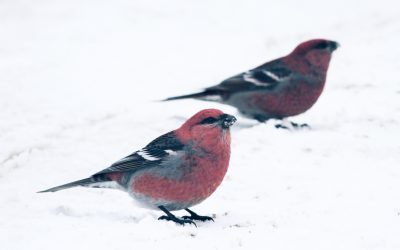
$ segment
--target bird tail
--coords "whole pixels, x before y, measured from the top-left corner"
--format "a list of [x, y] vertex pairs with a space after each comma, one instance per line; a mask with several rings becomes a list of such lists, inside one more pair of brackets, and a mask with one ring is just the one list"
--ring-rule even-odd
[[99, 182], [93, 179], [95, 178], [87, 178], [85, 179], [84, 179], [72, 182], [62, 185], [51, 188], [46, 190], [40, 191], [38, 193], [50, 192], [54, 192], [70, 188], [78, 186], [88, 186], [92, 184]]
[[164, 101], [178, 100], [182, 99], [195, 98], [207, 100], [214, 100], [216, 96], [217, 97], [219, 98], [221, 95], [220, 91], [212, 89], [207, 89], [203, 91], [196, 93], [184, 95], [171, 97], [168, 98], [163, 100]]

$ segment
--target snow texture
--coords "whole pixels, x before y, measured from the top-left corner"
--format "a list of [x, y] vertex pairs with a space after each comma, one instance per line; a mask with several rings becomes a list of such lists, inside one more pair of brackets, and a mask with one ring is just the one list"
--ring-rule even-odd
[[[113, 0], [68, 0], [5, 0], [0, 2], [0, 245], [3, 250], [142, 249], [256, 249], [359, 250], [400, 249], [400, 81], [398, 75], [400, 67], [400, 1], [337, 1], [195, 0]], [[141, 148], [158, 136], [180, 126], [184, 120], [202, 108], [216, 107], [239, 118], [232, 131], [232, 157], [227, 176], [217, 192], [193, 210], [200, 214], [215, 216], [215, 222], [199, 222], [197, 228], [189, 225], [184, 227], [156, 219], [163, 213], [138, 207], [127, 194], [116, 190], [76, 188], [55, 193], [37, 194], [37, 191], [86, 177], [108, 166], [115, 161]], [[292, 118], [296, 122], [308, 122], [313, 128], [294, 132], [274, 129], [274, 122], [260, 124], [242, 117], [232, 107], [206, 102], [187, 100], [163, 103], [156, 101], [167, 97], [194, 92], [289, 52], [299, 43], [312, 38], [327, 38], [340, 42], [341, 46], [334, 54], [324, 92], [315, 106], [305, 114]]]

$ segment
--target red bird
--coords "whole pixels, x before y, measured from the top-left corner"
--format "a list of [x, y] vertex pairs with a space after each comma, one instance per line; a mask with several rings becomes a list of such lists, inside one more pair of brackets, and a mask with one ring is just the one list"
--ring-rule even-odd
[[[331, 59], [332, 52], [337, 49], [339, 45], [337, 42], [321, 39], [314, 39], [300, 44], [288, 55], [269, 62], [250, 70], [227, 79], [215, 86], [210, 87], [199, 93], [173, 97], [165, 100], [171, 100], [191, 98], [214, 101], [230, 105], [235, 107], [243, 114], [260, 122], [264, 122], [272, 118], [281, 120], [287, 117], [294, 116], [303, 113], [313, 106], [321, 94], [325, 84], [328, 67]], [[299, 125], [293, 123], [294, 128]], [[281, 124], [276, 127], [284, 127]]]
[[[201, 202], [211, 195], [221, 183], [227, 171], [230, 157], [230, 143], [231, 139], [229, 128], [236, 121], [235, 117], [224, 113], [216, 109], [207, 109], [199, 112], [189, 119], [179, 128], [155, 139], [145, 147], [118, 161], [107, 168], [87, 178], [45, 190], [40, 192], [53, 192], [77, 186], [92, 187], [113, 187], [125, 191], [133, 198], [146, 207], [153, 209], [161, 209], [166, 215], [159, 217], [159, 220], [170, 220], [183, 225], [187, 223], [195, 224], [192, 220], [214, 220], [210, 217], [198, 215], [188, 208]], [[184, 209], [191, 215], [180, 218], [173, 215], [170, 211]]]

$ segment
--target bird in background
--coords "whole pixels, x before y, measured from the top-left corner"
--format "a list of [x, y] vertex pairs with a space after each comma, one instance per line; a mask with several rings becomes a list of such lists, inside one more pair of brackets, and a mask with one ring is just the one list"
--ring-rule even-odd
[[[289, 55], [270, 61], [255, 68], [229, 78], [214, 86], [206, 88], [204, 91], [192, 94], [172, 97], [165, 99], [165, 101], [192, 98], [209, 101], [213, 101], [233, 106], [237, 108], [243, 115], [261, 122], [265, 122], [270, 119], [275, 119], [282, 120], [288, 117], [300, 114], [310, 109], [322, 93], [325, 83], [328, 69], [332, 54], [339, 46], [338, 42], [322, 39], [315, 39], [300, 43]], [[307, 124], [299, 125], [293, 122], [289, 122], [292, 128], [308, 126]], [[283, 123], [275, 126], [278, 128], [289, 128]]]
[[[45, 190], [40, 192], [54, 192], [78, 186], [100, 188], [115, 188], [126, 192], [142, 206], [163, 211], [166, 214], [158, 219], [172, 221], [183, 225], [187, 223], [196, 225], [192, 220], [198, 220], [202, 221], [213, 220], [211, 217], [198, 215], [188, 208], [200, 203], [212, 194], [221, 183], [227, 171], [230, 157], [230, 146], [231, 138], [229, 129], [236, 121], [235, 117], [216, 109], [206, 109], [197, 113], [189, 119], [179, 128], [163, 135], [150, 142], [147, 146], [116, 162], [109, 167], [87, 178]], [[190, 215], [179, 218], [173, 215], [170, 211], [185, 209]]]

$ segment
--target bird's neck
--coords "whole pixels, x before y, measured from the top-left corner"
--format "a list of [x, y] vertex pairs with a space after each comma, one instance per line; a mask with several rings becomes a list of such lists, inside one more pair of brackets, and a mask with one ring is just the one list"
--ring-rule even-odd
[[292, 54], [282, 59], [288, 67], [294, 71], [303, 74], [311, 74], [318, 77], [325, 77], [328, 69], [331, 57], [330, 53], [314, 53], [310, 52], [310, 53], [298, 55], [299, 54]]

